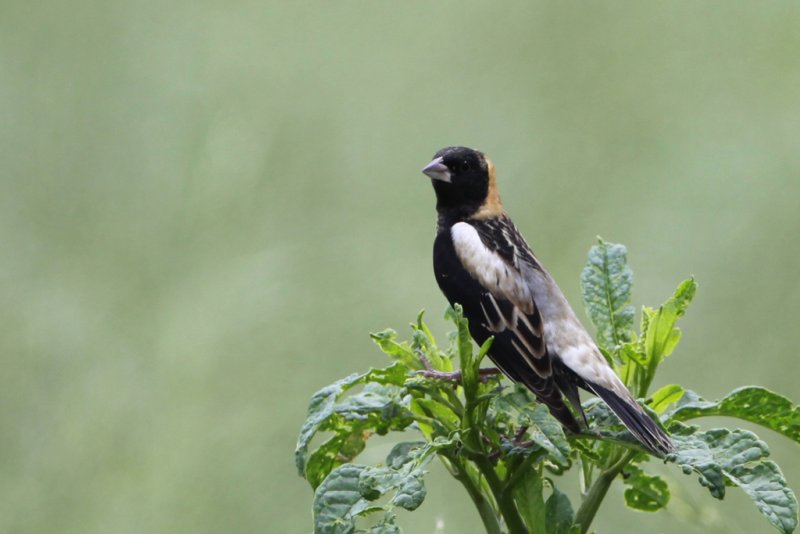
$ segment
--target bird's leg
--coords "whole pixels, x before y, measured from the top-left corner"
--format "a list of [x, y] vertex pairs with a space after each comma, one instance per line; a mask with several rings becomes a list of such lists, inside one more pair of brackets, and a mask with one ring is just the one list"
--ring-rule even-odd
[[420, 351], [416, 351], [420, 360], [425, 368], [423, 371], [418, 371], [418, 374], [421, 374], [425, 377], [439, 380], [459, 382], [463, 378], [460, 370], [452, 372], [439, 371], [434, 369], [427, 357]]
[[529, 427], [529, 425], [520, 425], [522, 426], [518, 427], [517, 431], [514, 436], [513, 441], [516, 443], [520, 443], [524, 435], [527, 431]]
[[[427, 378], [446, 381], [460, 382], [462, 379], [462, 374], [460, 370], [449, 372], [441, 371], [434, 369], [427, 357], [420, 351], [418, 351], [418, 356], [426, 370], [418, 371], [418, 373]], [[479, 370], [479, 380], [484, 383], [489, 381], [493, 377], [498, 375], [502, 372], [496, 368], [485, 368]]]
[[501, 375], [503, 373], [497, 368], [480, 368], [479, 371], [479, 380], [484, 383], [487, 382], [494, 377]]

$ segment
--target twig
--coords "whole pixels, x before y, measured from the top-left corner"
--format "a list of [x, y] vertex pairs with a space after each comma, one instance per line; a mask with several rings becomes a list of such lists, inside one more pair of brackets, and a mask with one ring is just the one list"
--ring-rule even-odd
[[[441, 371], [434, 369], [427, 357], [419, 350], [418, 355], [425, 369], [416, 372], [418, 374], [431, 379], [456, 382], [462, 381], [462, 372], [459, 370], [451, 372]], [[496, 368], [485, 368], [479, 370], [479, 380], [484, 384], [502, 372]]]

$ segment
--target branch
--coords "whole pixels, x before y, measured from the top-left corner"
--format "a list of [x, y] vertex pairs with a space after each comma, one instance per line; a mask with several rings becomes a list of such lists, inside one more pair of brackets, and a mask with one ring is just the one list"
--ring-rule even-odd
[[581, 534], [585, 534], [589, 529], [598, 509], [615, 478], [634, 457], [637, 453], [633, 451], [627, 451], [618, 462], [600, 473], [590, 488], [575, 517], [575, 523], [580, 525], [580, 529]]

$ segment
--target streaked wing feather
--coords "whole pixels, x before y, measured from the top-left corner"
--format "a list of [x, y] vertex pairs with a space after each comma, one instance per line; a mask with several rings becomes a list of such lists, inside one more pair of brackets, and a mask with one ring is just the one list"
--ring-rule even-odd
[[[577, 432], [580, 426], [564, 402], [563, 394], [577, 413], [582, 413], [577, 387], [582, 387], [600, 396], [642, 444], [657, 455], [667, 452], [672, 446], [668, 435], [645, 413], [599, 353], [590, 337], [577, 320], [557, 287], [541, 296], [564, 300], [562, 308], [570, 312], [558, 325], [557, 337], [551, 337], [549, 347], [545, 340], [542, 316], [533, 295], [532, 280], [541, 274], [545, 280], [549, 278], [518, 231], [507, 216], [456, 223], [450, 230], [456, 254], [463, 267], [480, 286], [478, 318], [482, 326], [495, 337], [490, 357], [513, 380], [522, 382], [534, 392], [539, 400], [547, 405], [553, 415], [566, 427]], [[553, 304], [545, 299], [539, 303], [546, 310]]]
[[[522, 361], [526, 362], [537, 375], [544, 378], [552, 375], [552, 368], [543, 335], [542, 318], [535, 304], [528, 284], [517, 266], [520, 260], [514, 255], [508, 257], [508, 251], [514, 249], [504, 236], [507, 232], [496, 226], [492, 232], [485, 227], [491, 221], [482, 221], [473, 225], [466, 223], [458, 223], [452, 227], [452, 236], [456, 252], [463, 266], [486, 290], [479, 296], [485, 327], [501, 342], [510, 350], [517, 354]], [[506, 251], [503, 255], [497, 251], [502, 248]], [[482, 228], [480, 233], [476, 227]]]

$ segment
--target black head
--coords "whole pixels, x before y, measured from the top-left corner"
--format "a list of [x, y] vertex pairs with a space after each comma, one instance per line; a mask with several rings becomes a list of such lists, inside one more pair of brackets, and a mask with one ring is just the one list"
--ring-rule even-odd
[[457, 219], [466, 219], [487, 208], [489, 203], [496, 202], [499, 207], [494, 181], [494, 166], [480, 151], [465, 147], [446, 147], [435, 153], [433, 160], [421, 171], [431, 178], [437, 197], [437, 210], [440, 214]]

